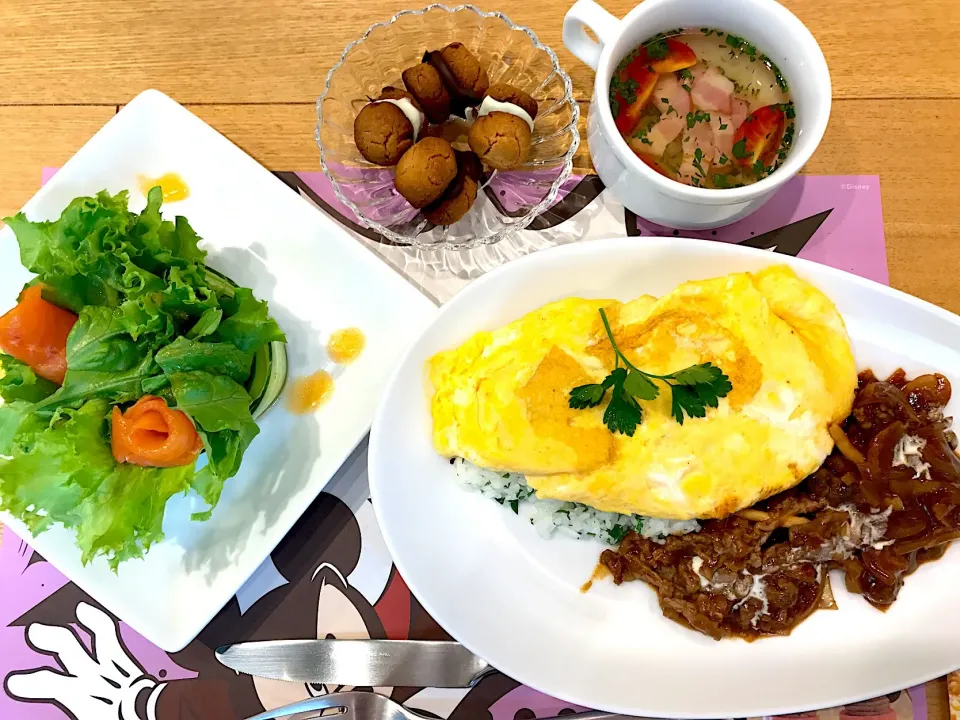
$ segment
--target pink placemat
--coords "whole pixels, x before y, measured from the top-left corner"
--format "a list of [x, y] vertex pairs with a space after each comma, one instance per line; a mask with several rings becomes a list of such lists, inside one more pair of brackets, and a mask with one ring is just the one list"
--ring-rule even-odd
[[[259, 570], [192, 644], [179, 653], [168, 654], [148, 643], [66, 579], [8, 528], [0, 531], [0, 720], [101, 720], [111, 718], [154, 720], [236, 720], [304, 698], [348, 688], [257, 680], [228, 671], [214, 659], [213, 647], [235, 641], [319, 637], [444, 639], [448, 637], [409, 592], [390, 559], [369, 502], [364, 443]], [[455, 254], [417, 251], [390, 245], [356, 223], [320, 173], [276, 173], [289, 186], [340, 222], [347, 230], [440, 302], [483, 271], [524, 253], [563, 243], [619, 235], [643, 236], [682, 234], [638, 220], [613, 201], [595, 176], [571, 178], [556, 204], [526, 231], [502, 247]], [[881, 282], [888, 282], [878, 177], [808, 176], [793, 179], [770, 204], [749, 219], [724, 229], [695, 235], [716, 241], [744, 243], [833, 265]], [[541, 694], [497, 673], [468, 691], [421, 688], [375, 688], [437, 718], [511, 720], [539, 718], [582, 709]], [[922, 686], [846, 708], [835, 708], [804, 716], [825, 719], [927, 720], [926, 696]], [[78, 623], [77, 614], [94, 626], [85, 628]], [[509, 210], [508, 191], [499, 200]]]

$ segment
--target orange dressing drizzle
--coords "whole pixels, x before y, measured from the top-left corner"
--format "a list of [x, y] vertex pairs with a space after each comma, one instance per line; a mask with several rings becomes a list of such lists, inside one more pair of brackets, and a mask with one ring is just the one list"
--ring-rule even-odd
[[347, 364], [353, 362], [363, 351], [366, 341], [363, 332], [357, 328], [351, 327], [334, 332], [327, 345], [328, 354], [333, 361], [340, 364]]
[[315, 411], [329, 399], [334, 390], [334, 380], [329, 372], [322, 370], [310, 375], [296, 379], [293, 383], [288, 396], [287, 404], [289, 411], [298, 414], [305, 414]]
[[155, 186], [160, 186], [162, 191], [164, 202], [176, 202], [184, 199], [189, 196], [190, 192], [189, 188], [186, 183], [180, 175], [176, 173], [166, 173], [158, 177], [152, 178], [140, 175], [139, 180], [141, 192], [145, 195]]

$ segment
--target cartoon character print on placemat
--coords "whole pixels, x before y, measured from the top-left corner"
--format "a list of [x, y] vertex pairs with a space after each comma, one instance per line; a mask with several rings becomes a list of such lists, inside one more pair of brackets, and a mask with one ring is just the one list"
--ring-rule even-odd
[[308, 698], [345, 690], [370, 690], [385, 694], [433, 718], [509, 720], [550, 716], [583, 709], [542, 695], [500, 674], [489, 676], [472, 689], [360, 688], [256, 679], [230, 671], [215, 660], [213, 649], [228, 642], [306, 638], [451, 639], [411, 596], [391, 561], [373, 515], [359, 450], [329, 491], [321, 494], [267, 561], [194, 642], [180, 652], [168, 655], [143, 640], [50, 566], [10, 532], [5, 530], [0, 568], [22, 588], [31, 583], [38, 591], [32, 600], [4, 605], [15, 614], [2, 630], [5, 651], [12, 651], [19, 659], [4, 663], [4, 697], [0, 698], [0, 718], [98, 720], [109, 716], [127, 720], [233, 720]]

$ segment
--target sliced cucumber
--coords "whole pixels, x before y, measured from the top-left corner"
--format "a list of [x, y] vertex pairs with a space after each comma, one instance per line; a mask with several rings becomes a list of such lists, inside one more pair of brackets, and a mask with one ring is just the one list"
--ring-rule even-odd
[[269, 371], [264, 389], [257, 399], [256, 397], [251, 406], [252, 415], [255, 420], [266, 412], [279, 398], [284, 388], [287, 377], [287, 356], [285, 343], [274, 341], [265, 346], [269, 351], [268, 365]]
[[257, 350], [253, 358], [251, 369], [251, 373], [246, 386], [247, 391], [255, 405], [262, 396], [267, 385], [271, 369], [269, 345], [265, 345]]

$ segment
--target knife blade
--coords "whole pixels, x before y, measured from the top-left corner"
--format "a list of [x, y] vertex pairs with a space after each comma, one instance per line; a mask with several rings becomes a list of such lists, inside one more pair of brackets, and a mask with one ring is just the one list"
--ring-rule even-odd
[[493, 668], [458, 643], [445, 641], [319, 639], [245, 642], [222, 646], [216, 649], [215, 655], [222, 664], [238, 672], [266, 678], [290, 681], [365, 687], [401, 686], [451, 688], [470, 688], [485, 675], [493, 672]]

